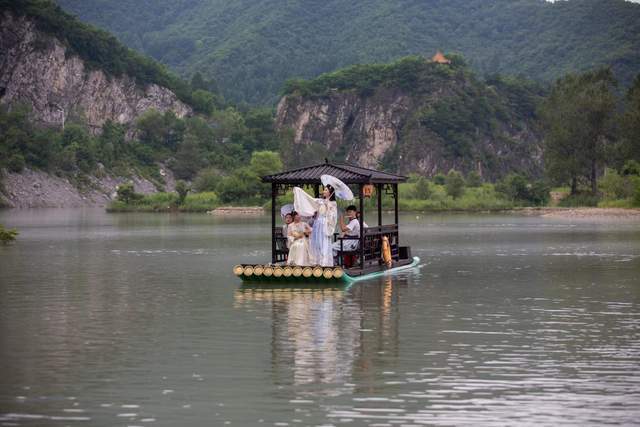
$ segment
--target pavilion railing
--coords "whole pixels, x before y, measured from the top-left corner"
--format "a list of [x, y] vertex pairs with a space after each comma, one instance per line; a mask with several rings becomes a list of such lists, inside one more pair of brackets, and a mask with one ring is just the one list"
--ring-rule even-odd
[[[373, 265], [380, 265], [382, 257], [382, 237], [387, 236], [390, 244], [392, 260], [399, 260], [398, 229], [397, 224], [387, 225], [368, 227], [364, 229], [364, 260], [363, 265], [365, 268]], [[358, 236], [348, 236], [340, 237], [336, 236], [335, 238], [340, 244], [341, 249], [338, 253], [338, 264], [345, 267], [345, 255], [355, 255], [359, 257], [361, 252], [359, 246], [353, 250], [347, 251], [343, 249], [347, 241], [359, 240]], [[354, 266], [360, 266], [358, 261]]]
[[273, 238], [275, 241], [275, 253], [273, 254], [276, 262], [286, 262], [288, 255], [289, 250], [287, 246], [288, 242], [287, 237], [283, 235], [283, 231], [282, 227], [276, 227], [273, 231]]

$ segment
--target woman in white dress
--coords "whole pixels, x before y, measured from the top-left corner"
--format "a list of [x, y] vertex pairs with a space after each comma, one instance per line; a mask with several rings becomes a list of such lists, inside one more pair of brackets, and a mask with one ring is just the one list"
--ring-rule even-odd
[[287, 261], [287, 265], [292, 265], [303, 266], [310, 265], [309, 254], [309, 248], [308, 237], [311, 233], [311, 227], [306, 223], [301, 221], [300, 215], [295, 211], [291, 213], [293, 219], [293, 223], [289, 224], [287, 228], [288, 232], [287, 236], [288, 240], [289, 253]]
[[296, 186], [293, 190], [294, 194], [294, 205], [295, 209], [300, 215], [307, 216], [312, 216], [316, 214], [309, 244], [310, 254], [310, 263], [314, 265], [329, 266], [333, 266], [333, 261], [332, 240], [337, 221], [337, 205], [335, 199], [335, 191], [331, 185], [326, 185], [323, 191], [323, 198], [313, 198], [302, 189]]

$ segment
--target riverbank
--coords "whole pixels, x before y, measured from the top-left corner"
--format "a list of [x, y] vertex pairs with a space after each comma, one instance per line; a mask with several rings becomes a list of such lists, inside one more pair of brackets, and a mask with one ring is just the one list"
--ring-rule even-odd
[[604, 208], [587, 207], [583, 208], [541, 208], [539, 215], [546, 218], [561, 218], [584, 219], [627, 219], [640, 220], [640, 208]]
[[220, 205], [219, 200], [216, 194], [212, 192], [207, 192], [188, 194], [182, 203], [178, 203], [178, 195], [175, 193], [163, 193], [149, 194], [134, 202], [127, 203], [117, 200], [110, 203], [106, 209], [109, 213], [126, 212], [184, 212], [205, 213], [211, 211]]
[[[48, 208], [107, 207], [114, 199], [118, 185], [128, 182], [133, 183], [136, 192], [146, 196], [158, 191], [154, 183], [143, 177], [135, 174], [125, 177], [104, 173], [99, 176], [89, 175], [77, 176], [75, 180], [68, 176], [59, 176], [36, 169], [24, 168], [22, 172], [18, 173], [3, 171], [0, 175], [3, 179], [0, 183], [0, 207], [17, 208]], [[175, 187], [175, 180], [171, 172], [166, 168], [161, 168], [166, 183], [165, 188], [171, 192]]]
[[[470, 208], [400, 209], [400, 213], [425, 214], [506, 214], [524, 216], [538, 216], [547, 218], [570, 219], [585, 219], [640, 220], [640, 208], [608, 208], [586, 207], [571, 208], [553, 207], [540, 207], [478, 208]], [[218, 201], [212, 193], [204, 193], [188, 195], [183, 206], [175, 206], [175, 198], [164, 199], [161, 195], [166, 193], [148, 196], [147, 199], [156, 199], [156, 203], [150, 203], [135, 205], [126, 205], [120, 202], [114, 202], [106, 210], [113, 213], [122, 212], [180, 212], [205, 213], [220, 216], [252, 216], [269, 214], [269, 209], [258, 206], [216, 206]], [[384, 213], [390, 213], [391, 211], [385, 208]], [[365, 213], [372, 211], [365, 207]]]

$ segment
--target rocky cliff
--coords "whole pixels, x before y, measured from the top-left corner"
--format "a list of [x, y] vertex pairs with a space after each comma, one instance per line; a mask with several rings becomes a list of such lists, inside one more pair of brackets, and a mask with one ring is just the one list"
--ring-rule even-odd
[[73, 117], [81, 117], [94, 132], [98, 132], [104, 122], [109, 119], [119, 123], [129, 123], [146, 110], [153, 108], [162, 112], [172, 110], [180, 117], [191, 114], [191, 108], [179, 100], [173, 92], [155, 84], [149, 84], [143, 87], [127, 76], [118, 77], [108, 76], [105, 72], [87, 67], [82, 59], [70, 53], [61, 41], [38, 30], [34, 21], [27, 16], [17, 16], [9, 11], [0, 12], [0, 103], [5, 104], [24, 102], [32, 107], [34, 119], [46, 125], [63, 126], [66, 121]]
[[[25, 103], [31, 107], [31, 120], [40, 125], [62, 128], [66, 122], [81, 120], [95, 134], [100, 132], [103, 124], [108, 120], [123, 124], [131, 123], [142, 113], [152, 108], [162, 112], [171, 110], [179, 117], [192, 114], [192, 108], [180, 101], [171, 90], [156, 84], [139, 85], [135, 79], [123, 74], [118, 78], [96, 67], [89, 67], [85, 61], [71, 51], [63, 41], [49, 33], [42, 32], [34, 19], [28, 15], [15, 14], [10, 10], [0, 10], [0, 103], [10, 107], [16, 103]], [[19, 173], [0, 170], [0, 207], [4, 206], [20, 208], [53, 207], [104, 206], [114, 197], [117, 185], [132, 180], [137, 191], [146, 194], [158, 191], [157, 185], [130, 170], [126, 177], [117, 176], [100, 165], [93, 175], [71, 173], [55, 175], [42, 170], [26, 167]], [[172, 191], [176, 185], [171, 171], [163, 165], [158, 164], [159, 172], [163, 178], [165, 190]], [[92, 47], [101, 40], [84, 40]]]
[[[278, 104], [276, 122], [278, 129], [292, 129], [294, 147], [322, 145], [329, 156], [368, 167], [381, 167], [404, 174], [415, 172], [431, 176], [440, 172], [446, 173], [452, 168], [466, 172], [475, 170], [488, 179], [494, 179], [514, 171], [537, 175], [541, 172], [541, 137], [536, 124], [534, 102], [529, 98], [533, 95], [523, 90], [518, 91], [503, 81], [496, 81], [493, 85], [477, 80], [466, 68], [432, 63], [428, 60], [412, 58], [411, 68], [404, 64], [392, 64], [385, 69], [368, 68], [350, 69], [320, 77], [317, 81], [303, 82], [289, 91]], [[387, 80], [386, 75], [402, 75], [404, 80], [394, 77]]]
[[[126, 182], [133, 182], [136, 193], [149, 194], [157, 192], [156, 186], [148, 180], [138, 176], [122, 177], [106, 174], [86, 177], [87, 181], [79, 188], [78, 184], [71, 181], [68, 177], [52, 175], [40, 170], [26, 168], [20, 173], [7, 173], [3, 178], [2, 185], [5, 189], [0, 189], [0, 207], [21, 208], [40, 208], [103, 207], [108, 205], [115, 197], [117, 186]], [[171, 191], [175, 190], [175, 180], [170, 170], [166, 168], [161, 168], [166, 184], [166, 190]]]

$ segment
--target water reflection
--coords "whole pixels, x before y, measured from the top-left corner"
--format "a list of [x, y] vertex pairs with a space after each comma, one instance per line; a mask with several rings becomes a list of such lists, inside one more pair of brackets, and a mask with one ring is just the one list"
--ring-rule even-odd
[[[235, 307], [249, 310], [268, 309], [271, 314], [272, 335], [271, 340], [271, 352], [274, 381], [276, 385], [302, 386], [295, 392], [299, 396], [337, 396], [351, 393], [362, 388], [372, 390], [376, 373], [375, 358], [381, 355], [397, 355], [399, 337], [397, 307], [400, 288], [391, 276], [380, 281], [351, 288], [284, 288], [243, 286], [235, 292]], [[313, 385], [323, 385], [319, 389]]]
[[358, 306], [352, 303], [344, 290], [335, 288], [307, 289], [275, 289], [243, 287], [235, 293], [236, 307], [252, 308], [256, 305], [268, 305], [271, 316], [272, 333], [271, 344], [271, 352], [274, 380], [275, 384], [285, 384], [302, 385], [325, 384], [319, 391], [324, 394], [334, 396], [351, 392], [353, 387], [350, 383], [355, 359], [360, 339], [359, 327], [362, 314]]

